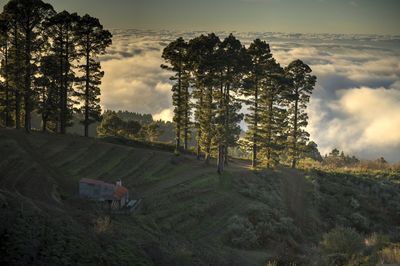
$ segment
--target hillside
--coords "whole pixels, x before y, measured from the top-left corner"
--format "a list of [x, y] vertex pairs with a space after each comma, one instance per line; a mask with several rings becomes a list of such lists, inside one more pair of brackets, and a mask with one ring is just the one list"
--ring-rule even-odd
[[[4, 265], [237, 265], [264, 265], [268, 261], [277, 261], [283, 264], [291, 262], [308, 265], [318, 260], [318, 246], [323, 234], [336, 226], [354, 227], [361, 235], [376, 232], [388, 235], [393, 242], [399, 241], [400, 201], [399, 176], [381, 176], [355, 175], [293, 170], [284, 168], [274, 170], [250, 171], [246, 162], [233, 160], [222, 177], [217, 176], [214, 165], [208, 166], [189, 155], [176, 156], [168, 152], [117, 145], [98, 140], [71, 135], [66, 136], [38, 133], [26, 134], [21, 131], [1, 129], [0, 134], [0, 241], [0, 262]], [[110, 214], [77, 197], [78, 181], [82, 178], [92, 178], [112, 182], [120, 179], [135, 198], [144, 198], [139, 212], [131, 215]]]

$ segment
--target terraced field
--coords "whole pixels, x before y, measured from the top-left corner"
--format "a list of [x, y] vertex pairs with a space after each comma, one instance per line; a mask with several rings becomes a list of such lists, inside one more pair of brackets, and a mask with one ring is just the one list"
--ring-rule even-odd
[[[263, 262], [270, 254], [265, 251], [245, 253], [224, 245], [223, 235], [230, 217], [243, 213], [254, 201], [242, 195], [235, 190], [235, 181], [253, 174], [246, 169], [246, 165], [232, 163], [227, 172], [221, 178], [217, 175], [214, 165], [207, 166], [188, 155], [178, 157], [167, 152], [129, 147], [107, 143], [94, 139], [88, 139], [77, 136], [63, 136], [39, 133], [28, 134], [13, 130], [0, 130], [0, 187], [3, 198], [11, 198], [17, 201], [27, 201], [36, 206], [43, 212], [56, 211], [63, 213], [85, 228], [93, 227], [93, 219], [107, 215], [93, 208], [89, 203], [83, 202], [77, 197], [78, 181], [82, 178], [92, 178], [112, 182], [120, 179], [134, 197], [144, 198], [140, 213], [129, 216], [113, 216], [112, 221], [114, 229], [133, 238], [135, 243], [157, 245], [171, 253], [188, 250], [193, 260], [197, 255], [196, 248], [202, 249], [201, 254], [214, 254], [216, 247], [219, 251], [217, 255], [210, 255], [209, 260], [226, 260], [226, 255], [235, 260], [257, 265]], [[155, 263], [151, 257], [159, 256], [148, 254], [149, 262]], [[87, 218], [82, 212], [87, 212]]]

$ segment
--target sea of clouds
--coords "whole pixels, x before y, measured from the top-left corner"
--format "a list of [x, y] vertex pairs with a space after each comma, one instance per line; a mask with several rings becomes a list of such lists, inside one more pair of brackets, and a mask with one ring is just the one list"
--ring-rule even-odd
[[[249, 33], [233, 32], [245, 45], [249, 45], [256, 37], [269, 42], [274, 56], [281, 65], [285, 66], [293, 60], [300, 59], [311, 66], [313, 74], [317, 76], [317, 83], [308, 108], [309, 118], [308, 130], [322, 153], [327, 153], [335, 147], [362, 158], [375, 159], [381, 156], [392, 162], [400, 161], [400, 36], [321, 34], [297, 34], [253, 32]], [[171, 41], [181, 36], [188, 40], [205, 32], [150, 31], [140, 30], [113, 30], [113, 44], [109, 49], [107, 55], [101, 57], [102, 65], [105, 75], [101, 86], [102, 94], [101, 101], [103, 109], [126, 110], [143, 113], [151, 113], [157, 119], [172, 120], [170, 73], [160, 69], [162, 49]], [[221, 39], [227, 36], [230, 32], [215, 32]]]

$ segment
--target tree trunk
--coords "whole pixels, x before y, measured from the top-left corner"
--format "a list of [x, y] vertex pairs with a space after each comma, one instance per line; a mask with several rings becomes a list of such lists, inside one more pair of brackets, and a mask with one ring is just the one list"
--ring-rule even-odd
[[207, 101], [208, 99], [207, 113], [207, 121], [209, 129], [209, 132], [205, 132], [207, 137], [205, 150], [205, 163], [208, 164], [209, 164], [209, 162], [211, 154], [211, 134], [212, 106], [213, 97], [212, 92], [213, 88], [209, 86], [208, 90]]
[[252, 167], [255, 168], [257, 167], [257, 143], [258, 123], [258, 82], [256, 78], [255, 91], [254, 111], [254, 121], [253, 128], [254, 126], [253, 133], [253, 138], [252, 157]]
[[252, 152], [252, 168], [256, 168], [257, 166], [257, 145], [254, 141], [253, 143]]
[[[200, 124], [200, 122], [198, 124], [197, 141], [197, 152], [196, 154], [197, 160], [200, 160], [201, 156], [201, 150], [200, 141], [202, 134]], [[199, 121], [200, 119], [200, 117], [203, 106], [203, 88], [201, 85], [200, 89], [200, 93], [199, 104], [198, 111]], [[197, 84], [198, 86], [200, 85], [198, 84]]]
[[273, 116], [273, 96], [271, 91], [270, 93], [272, 94], [268, 96], [270, 97], [269, 101], [268, 112], [268, 136], [267, 143], [268, 141], [267, 158], [267, 168], [270, 168], [271, 164], [271, 160], [272, 146], [272, 126], [273, 120], [272, 122]]
[[224, 155], [224, 151], [225, 147], [222, 145], [219, 146], [218, 155], [217, 170], [218, 174], [222, 174], [224, 170], [224, 162], [225, 160]]
[[68, 115], [68, 87], [69, 89], [68, 82], [68, 76], [70, 68], [69, 59], [69, 50], [70, 44], [68, 34], [68, 30], [67, 32], [65, 46], [65, 53], [64, 68], [65, 66], [64, 75], [64, 85], [63, 106], [64, 119], [63, 120], [64, 125], [63, 126], [63, 132], [61, 133], [65, 134], [67, 129]]
[[228, 166], [229, 161], [228, 160], [229, 156], [228, 158], [228, 147], [226, 144], [224, 147], [224, 162], [225, 166]]
[[221, 77], [220, 86], [220, 98], [219, 103], [220, 107], [220, 116], [224, 120], [219, 123], [223, 123], [223, 128], [220, 133], [218, 144], [217, 166], [217, 172], [221, 175], [224, 169], [223, 165], [224, 163], [224, 150], [225, 152], [224, 145], [225, 139], [226, 127], [225, 122], [226, 124], [226, 118], [227, 117], [223, 116], [224, 111], [226, 115], [224, 105], [224, 93], [223, 76], [221, 71], [220, 79]]
[[42, 117], [42, 132], [47, 132], [47, 118], [43, 116]]
[[185, 117], [184, 134], [184, 150], [187, 151], [188, 149], [188, 138], [189, 120], [189, 113], [188, 115], [189, 109], [189, 95], [188, 88], [186, 85], [185, 92]]
[[47, 116], [46, 112], [47, 110], [47, 105], [46, 92], [45, 87], [43, 87], [42, 96], [42, 102], [43, 106], [42, 115], [42, 132], [46, 132], [47, 128]]
[[271, 149], [272, 148], [268, 147], [266, 156], [267, 158], [267, 168], [269, 169], [271, 166], [271, 161], [270, 163], [271, 157]]
[[197, 139], [198, 137], [197, 143], [196, 156], [197, 160], [200, 160], [201, 158], [201, 149], [200, 145], [201, 131], [202, 130], [198, 129], [198, 134]]
[[28, 134], [31, 130], [31, 114], [32, 108], [31, 103], [32, 105], [31, 92], [31, 39], [31, 32], [28, 27], [28, 30], [24, 33], [26, 34], [25, 39], [25, 67], [26, 71], [25, 76], [24, 97], [25, 113], [25, 129]]
[[175, 150], [177, 153], [180, 149], [180, 145], [181, 129], [181, 83], [182, 85], [181, 78], [182, 74], [181, 63], [180, 65], [178, 75], [178, 86], [177, 105], [177, 110], [176, 129], [176, 141]]
[[13, 72], [18, 72], [12, 74], [16, 75], [13, 77], [15, 80], [15, 128], [18, 129], [20, 128], [20, 104], [21, 100], [20, 89], [21, 83], [19, 77], [16, 76], [20, 73], [21, 73], [20, 64], [20, 53], [19, 48], [18, 33], [18, 29], [16, 25], [15, 23], [14, 28], [14, 37], [15, 55], [17, 71], [14, 70]]
[[85, 111], [84, 130], [84, 136], [87, 137], [89, 136], [89, 96], [90, 76], [90, 59], [89, 40], [89, 36], [87, 36], [86, 51], [86, 79], [85, 98]]
[[218, 150], [217, 165], [217, 171], [220, 175], [222, 173], [224, 169], [223, 164], [224, 166], [224, 152], [225, 148], [224, 148], [223, 144], [219, 144], [218, 146]]
[[187, 151], [188, 149], [188, 132], [187, 123], [185, 124], [184, 135], [184, 150]]
[[10, 105], [11, 105], [9, 97], [9, 83], [8, 66], [9, 68], [8, 61], [8, 40], [6, 40], [5, 52], [4, 56], [5, 64], [5, 71], [4, 75], [5, 83], [5, 113], [4, 122], [6, 127], [7, 127], [11, 126], [10, 115]]
[[294, 121], [293, 140], [293, 155], [291, 167], [294, 168], [296, 167], [297, 161], [297, 130], [298, 124], [297, 126], [298, 120], [298, 95], [296, 95], [295, 105], [294, 116]]
[[20, 104], [21, 98], [20, 94], [18, 90], [18, 88], [16, 88], [15, 95], [15, 127], [16, 129], [20, 129], [20, 123], [21, 125], [20, 118]]
[[208, 165], [210, 160], [210, 147], [209, 144], [206, 148], [205, 153], [205, 164]]
[[64, 72], [64, 64], [63, 50], [64, 46], [63, 41], [63, 35], [61, 32], [61, 38], [60, 36], [61, 41], [60, 48], [61, 46], [60, 53], [60, 74], [60, 93], [59, 97], [60, 117], [60, 134], [65, 134], [65, 120], [64, 93], [65, 88], [64, 85], [64, 81], [65, 77]]
[[225, 165], [228, 165], [228, 149], [229, 145], [228, 140], [230, 136], [230, 131], [229, 127], [230, 119], [230, 112], [229, 108], [230, 100], [230, 83], [228, 83], [226, 87], [226, 92], [225, 103], [226, 107], [225, 122], [225, 134], [224, 153], [224, 161], [223, 161]]

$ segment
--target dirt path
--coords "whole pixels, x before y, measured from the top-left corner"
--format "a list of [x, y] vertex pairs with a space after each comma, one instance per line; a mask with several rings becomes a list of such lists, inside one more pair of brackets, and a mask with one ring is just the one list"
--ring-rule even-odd
[[307, 199], [307, 184], [304, 176], [300, 174], [298, 170], [285, 168], [280, 168], [282, 169], [278, 169], [282, 177], [281, 190], [282, 194], [282, 198], [286, 204], [288, 213], [289, 216], [294, 219], [296, 223], [302, 225], [305, 223], [305, 219], [308, 206]]

